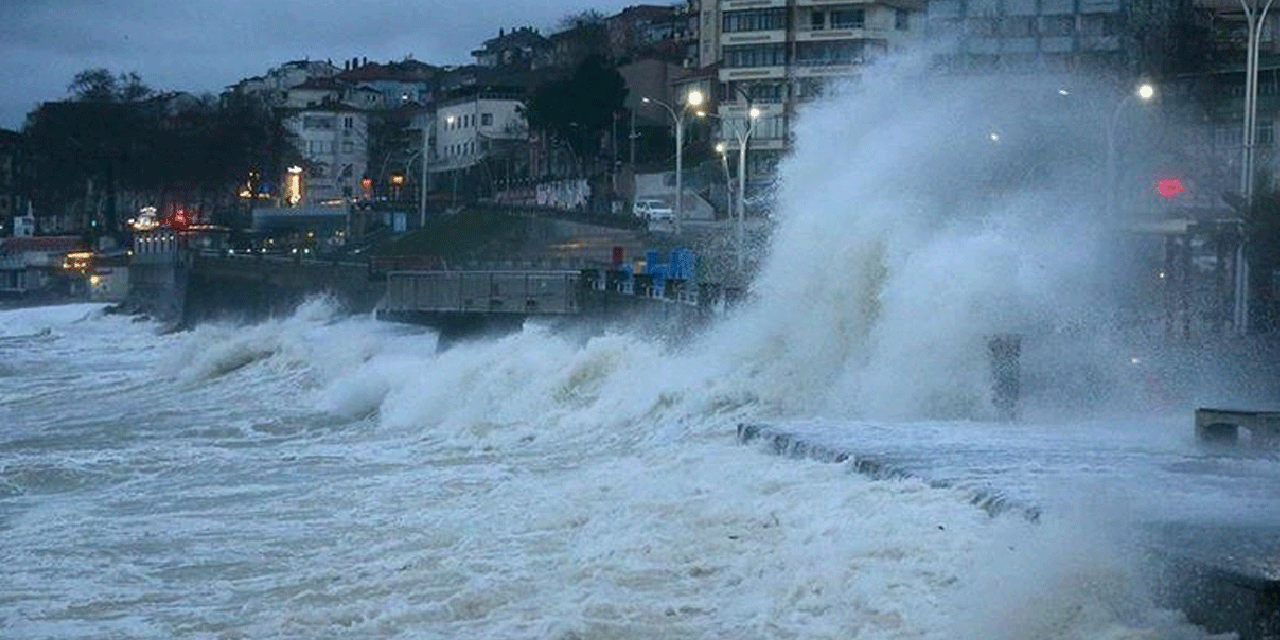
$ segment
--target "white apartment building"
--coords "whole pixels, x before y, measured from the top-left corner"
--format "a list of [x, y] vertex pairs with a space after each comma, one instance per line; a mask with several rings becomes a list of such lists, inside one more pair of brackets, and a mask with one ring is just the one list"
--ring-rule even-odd
[[302, 167], [283, 178], [284, 196], [288, 204], [308, 204], [335, 203], [357, 197], [361, 194], [361, 181], [368, 168], [368, 117], [365, 112], [342, 104], [327, 104], [293, 110], [284, 118], [284, 126], [297, 137], [298, 150], [305, 160]]
[[923, 24], [923, 3], [912, 0], [894, 2], [841, 0], [702, 0], [699, 11], [700, 59], [704, 65], [719, 62], [718, 78], [722, 89], [718, 113], [720, 124], [719, 138], [730, 150], [737, 150], [739, 133], [747, 127], [749, 109], [754, 107], [759, 113], [749, 143], [748, 174], [756, 177], [767, 171], [789, 144], [789, 130], [797, 104], [820, 94], [824, 84], [834, 78], [855, 77], [868, 62], [883, 54], [905, 50], [911, 39], [918, 36]]
[[434, 160], [431, 169], [434, 174], [472, 167], [496, 152], [503, 143], [526, 142], [528, 138], [528, 127], [522, 112], [523, 98], [512, 93], [496, 92], [481, 92], [473, 95], [458, 97], [441, 102], [435, 112]]

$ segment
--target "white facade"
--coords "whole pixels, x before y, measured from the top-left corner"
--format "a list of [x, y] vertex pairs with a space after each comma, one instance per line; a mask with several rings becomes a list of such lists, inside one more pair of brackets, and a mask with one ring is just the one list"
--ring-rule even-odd
[[263, 80], [263, 85], [267, 91], [275, 94], [271, 103], [276, 104], [282, 102], [288, 90], [301, 84], [312, 78], [325, 78], [334, 76], [339, 72], [338, 68], [326, 61], [318, 61], [303, 60], [287, 62], [267, 72]]
[[339, 105], [296, 110], [285, 119], [285, 125], [297, 138], [298, 151], [305, 159], [302, 177], [301, 203], [310, 204], [332, 202], [359, 197], [361, 190], [361, 180], [368, 170], [369, 137], [367, 116], [364, 112]]
[[523, 102], [517, 98], [483, 94], [479, 96], [451, 101], [438, 107], [435, 119], [436, 130], [434, 154], [436, 171], [441, 171], [462, 168], [476, 164], [491, 152], [496, 142], [527, 140], [528, 130], [527, 124], [521, 112]]

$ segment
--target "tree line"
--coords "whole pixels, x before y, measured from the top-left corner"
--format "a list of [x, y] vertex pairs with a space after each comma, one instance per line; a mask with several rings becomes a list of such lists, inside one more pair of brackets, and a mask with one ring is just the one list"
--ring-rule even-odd
[[[226, 216], [251, 175], [276, 175], [295, 153], [289, 135], [270, 112], [248, 101], [219, 102], [211, 96], [160, 93], [145, 84], [136, 73], [115, 73], [99, 68], [79, 72], [68, 86], [69, 99], [44, 104], [28, 114], [22, 134], [28, 152], [27, 187], [34, 207], [41, 212], [69, 213], [80, 217], [80, 223], [93, 234], [116, 233], [133, 211], [116, 211], [118, 202], [126, 201], [125, 206], [180, 206]], [[209, 220], [228, 224], [233, 220]]]

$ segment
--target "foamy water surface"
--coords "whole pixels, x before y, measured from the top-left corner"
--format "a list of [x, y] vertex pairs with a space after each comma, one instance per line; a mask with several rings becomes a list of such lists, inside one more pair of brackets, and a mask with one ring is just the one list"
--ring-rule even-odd
[[[0, 636], [7, 638], [697, 638], [1100, 639], [1203, 638], [1206, 634], [1148, 598], [1130, 521], [1122, 511], [1062, 507], [1033, 524], [1014, 516], [988, 517], [961, 492], [910, 480], [869, 480], [839, 465], [782, 459], [734, 442], [739, 421], [815, 419], [873, 422], [928, 450], [911, 425], [987, 420], [990, 383], [984, 336], [1009, 331], [1061, 339], [1068, 326], [1081, 338], [1024, 363], [1046, 389], [1070, 357], [1095, 359], [1075, 408], [1135, 396], [1105, 346], [1099, 262], [1087, 205], [1054, 192], [1060, 178], [1089, 171], [1075, 156], [1028, 155], [1044, 143], [1017, 114], [1024, 105], [1006, 83], [994, 105], [990, 88], [933, 83], [925, 96], [912, 74], [884, 73], [805, 112], [777, 190], [779, 225], [749, 302], [692, 342], [675, 346], [622, 333], [573, 339], [532, 324], [517, 334], [438, 350], [428, 331], [337, 315], [326, 301], [311, 301], [289, 317], [247, 326], [210, 324], [172, 335], [88, 305], [0, 311]], [[1030, 157], [1047, 163], [1024, 184], [1004, 171]], [[998, 119], [1009, 148], [987, 147], [989, 118]]]
[[291, 318], [250, 327], [203, 326], [190, 333], [156, 337], [152, 326], [82, 308], [47, 309], [43, 325], [1, 344], [6, 360], [23, 363], [6, 403], [0, 512], [6, 585], [0, 600], [5, 638], [317, 637], [708, 638], [1201, 637], [1177, 615], [1148, 604], [1135, 566], [1107, 539], [1064, 519], [1033, 525], [1014, 517], [989, 518], [955, 491], [932, 489], [917, 481], [871, 481], [833, 465], [776, 458], [732, 442], [732, 427], [746, 410], [734, 398], [707, 398], [649, 376], [671, 360], [655, 347], [616, 335], [572, 345], [538, 330], [436, 354], [432, 335], [363, 319], [334, 319], [318, 303]]

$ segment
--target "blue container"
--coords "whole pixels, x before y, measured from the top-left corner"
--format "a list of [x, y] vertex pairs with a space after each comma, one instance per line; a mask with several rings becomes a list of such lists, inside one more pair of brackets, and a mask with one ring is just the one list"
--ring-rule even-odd
[[646, 258], [646, 272], [653, 273], [656, 268], [664, 264], [664, 261], [661, 252], [654, 250], [649, 250], [645, 252]]
[[648, 272], [653, 275], [654, 282], [659, 284], [663, 282], [666, 278], [671, 277], [669, 271], [669, 265], [661, 264], [656, 265], [650, 265]]
[[671, 259], [671, 268], [670, 277], [685, 280], [694, 280], [695, 270], [696, 255], [691, 249], [677, 249], [672, 252]]

